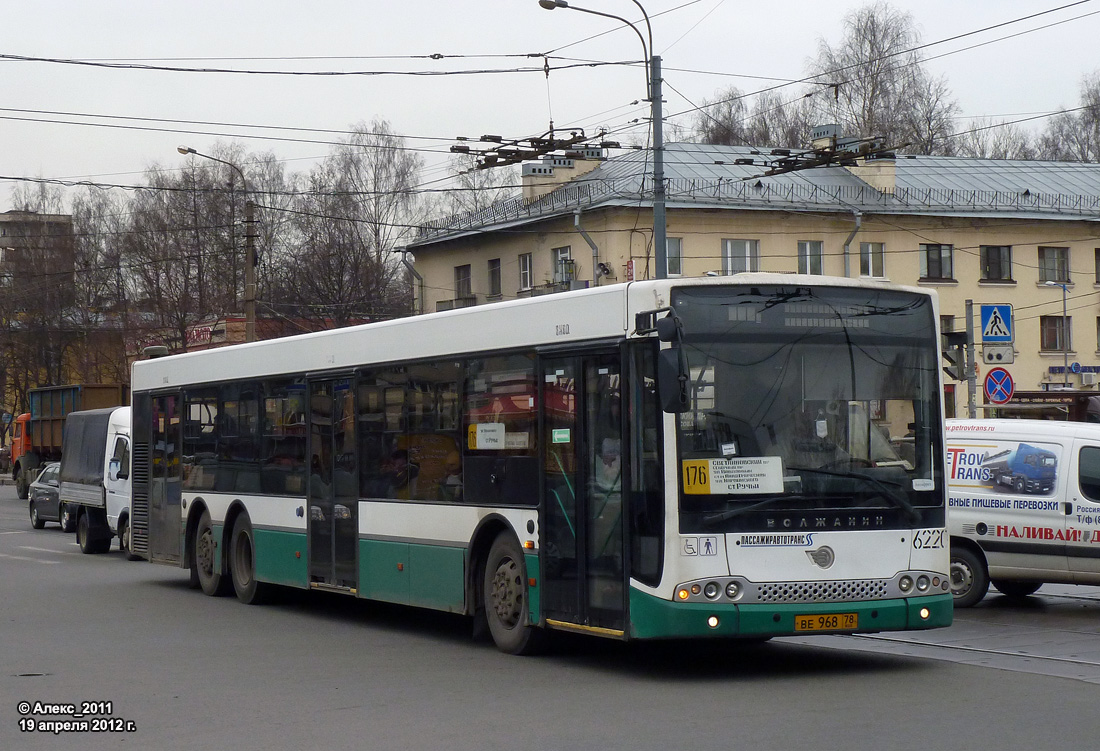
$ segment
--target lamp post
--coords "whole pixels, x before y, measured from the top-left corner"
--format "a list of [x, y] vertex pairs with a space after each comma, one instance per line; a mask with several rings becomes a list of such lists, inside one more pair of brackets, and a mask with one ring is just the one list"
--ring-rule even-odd
[[1067, 285], [1064, 283], [1060, 283], [1052, 281], [1047, 281], [1045, 286], [1054, 286], [1061, 287], [1062, 291], [1063, 312], [1062, 325], [1063, 374], [1063, 387], [1069, 389], [1068, 349], [1069, 345], [1069, 328], [1067, 310]]
[[[251, 197], [246, 178], [242, 170], [231, 162], [198, 152], [192, 148], [180, 146], [176, 150], [183, 155], [196, 155], [229, 166], [239, 174], [246, 195], [245, 214], [245, 248], [246, 254], [244, 275], [245, 287], [244, 294], [245, 316], [245, 342], [254, 342], [256, 338], [256, 284], [255, 277], [256, 259], [253, 227], [254, 219], [254, 203]], [[230, 186], [232, 192], [232, 180]]]
[[646, 65], [647, 95], [651, 105], [653, 165], [652, 175], [654, 184], [653, 211], [653, 238], [656, 267], [656, 278], [667, 278], [667, 259], [665, 195], [663, 160], [663, 131], [661, 58], [653, 53], [652, 27], [647, 13], [638, 0], [631, 0], [642, 12], [648, 30], [648, 43], [634, 24], [622, 17], [569, 4], [566, 0], [538, 0], [540, 7], [549, 10], [564, 8], [620, 21], [634, 30], [642, 43], [644, 60]]

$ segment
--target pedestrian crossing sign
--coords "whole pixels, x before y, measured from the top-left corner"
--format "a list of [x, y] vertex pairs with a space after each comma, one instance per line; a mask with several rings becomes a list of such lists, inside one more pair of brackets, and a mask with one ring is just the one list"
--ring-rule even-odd
[[1013, 343], [1013, 324], [1012, 309], [1010, 304], [983, 304], [980, 308], [982, 342], [987, 343]]

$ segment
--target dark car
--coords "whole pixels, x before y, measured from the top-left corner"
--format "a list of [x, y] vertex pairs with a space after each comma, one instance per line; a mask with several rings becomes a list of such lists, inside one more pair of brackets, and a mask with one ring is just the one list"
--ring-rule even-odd
[[62, 505], [59, 500], [59, 484], [60, 462], [53, 462], [46, 465], [35, 480], [30, 484], [28, 493], [31, 524], [34, 529], [42, 529], [47, 521], [58, 522], [64, 532], [71, 532], [75, 529], [74, 517], [68, 504]]

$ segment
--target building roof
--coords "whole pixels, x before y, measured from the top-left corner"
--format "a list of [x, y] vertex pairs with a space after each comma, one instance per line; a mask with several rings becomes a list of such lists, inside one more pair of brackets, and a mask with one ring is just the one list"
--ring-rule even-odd
[[[894, 191], [882, 192], [843, 166], [816, 167], [764, 178], [762, 163], [771, 151], [742, 146], [721, 146], [691, 143], [674, 143], [665, 145], [666, 206], [670, 209], [790, 210], [829, 213], [858, 211], [867, 213], [1058, 220], [1100, 221], [1100, 163], [981, 159], [934, 156], [899, 156], [894, 162]], [[638, 150], [611, 157], [594, 170], [537, 199], [511, 198], [478, 211], [440, 219], [423, 228], [410, 247], [421, 247], [462, 236], [504, 229], [584, 210], [624, 206], [650, 209], [652, 202], [652, 166], [650, 150]], [[736, 160], [753, 160], [746, 164], [736, 164]]]

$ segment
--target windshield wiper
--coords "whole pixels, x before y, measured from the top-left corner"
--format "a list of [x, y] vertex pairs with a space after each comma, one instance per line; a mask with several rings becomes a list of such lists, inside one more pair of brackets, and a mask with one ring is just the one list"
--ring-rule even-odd
[[885, 482], [874, 476], [857, 472], [843, 472], [814, 468], [793, 466], [787, 467], [787, 471], [800, 472], [847, 478], [853, 478], [862, 480], [878, 488], [884, 497], [896, 507], [902, 510], [910, 521], [914, 523], [920, 521], [921, 515], [905, 496], [899, 491], [891, 487]]

